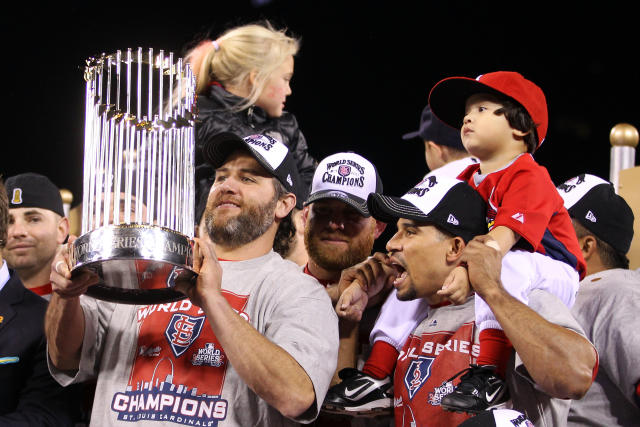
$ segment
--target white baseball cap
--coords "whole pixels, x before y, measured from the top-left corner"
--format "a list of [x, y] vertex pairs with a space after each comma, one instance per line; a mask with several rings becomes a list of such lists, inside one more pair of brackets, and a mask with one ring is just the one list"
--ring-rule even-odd
[[374, 165], [363, 157], [353, 152], [341, 152], [330, 155], [320, 162], [315, 171], [309, 196], [305, 202], [305, 206], [318, 200], [325, 199], [336, 199], [348, 204], [356, 209], [365, 217], [371, 216], [367, 207], [367, 199], [370, 193], [382, 193], [382, 181]]

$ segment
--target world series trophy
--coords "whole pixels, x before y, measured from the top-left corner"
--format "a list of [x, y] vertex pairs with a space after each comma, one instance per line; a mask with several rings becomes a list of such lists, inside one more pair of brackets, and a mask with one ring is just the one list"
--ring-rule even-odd
[[88, 288], [87, 295], [106, 301], [133, 304], [166, 303], [186, 297], [174, 289], [176, 280], [195, 280], [196, 274], [193, 270], [194, 199], [194, 124], [192, 112], [195, 99], [195, 77], [190, 67], [179, 58], [174, 62], [173, 53], [139, 49], [87, 59], [85, 68], [86, 92], [86, 109], [81, 236], [73, 242], [70, 251], [73, 277], [86, 269], [98, 274], [99, 283]]

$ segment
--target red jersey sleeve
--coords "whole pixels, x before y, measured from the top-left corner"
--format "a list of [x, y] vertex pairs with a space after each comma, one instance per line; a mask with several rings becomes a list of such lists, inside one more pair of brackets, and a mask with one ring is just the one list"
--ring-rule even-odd
[[521, 163], [520, 167], [513, 167], [501, 178], [493, 193], [495, 200], [490, 200], [496, 208], [496, 214], [494, 226], [505, 226], [517, 233], [529, 243], [534, 251], [538, 249], [545, 232], [549, 226], [552, 217], [562, 208], [563, 204], [551, 179], [545, 169], [525, 161]]

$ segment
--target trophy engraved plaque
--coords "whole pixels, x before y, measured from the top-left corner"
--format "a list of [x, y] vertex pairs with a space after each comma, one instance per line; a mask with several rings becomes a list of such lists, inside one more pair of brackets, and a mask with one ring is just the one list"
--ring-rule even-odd
[[179, 58], [174, 62], [173, 54], [139, 48], [88, 59], [85, 67], [86, 93], [86, 109], [81, 236], [73, 242], [70, 252], [73, 277], [86, 268], [98, 274], [100, 282], [88, 288], [87, 295], [107, 301], [132, 304], [166, 303], [186, 297], [174, 289], [175, 280], [192, 280], [197, 276], [193, 269], [194, 199], [194, 124], [192, 112], [195, 99], [195, 78], [190, 67]]

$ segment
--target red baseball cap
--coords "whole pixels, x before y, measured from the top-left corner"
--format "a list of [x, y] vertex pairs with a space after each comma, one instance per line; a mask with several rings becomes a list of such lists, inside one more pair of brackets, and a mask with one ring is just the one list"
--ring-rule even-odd
[[498, 71], [480, 75], [476, 79], [465, 77], [449, 77], [438, 82], [431, 90], [428, 101], [433, 113], [442, 121], [454, 127], [461, 127], [464, 116], [464, 105], [470, 96], [479, 93], [491, 93], [506, 96], [520, 104], [529, 113], [537, 127], [539, 141], [537, 147], [541, 145], [545, 138], [548, 128], [548, 115], [546, 99], [544, 94], [540, 87], [523, 77], [520, 73], [508, 71]]

